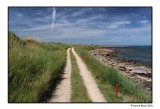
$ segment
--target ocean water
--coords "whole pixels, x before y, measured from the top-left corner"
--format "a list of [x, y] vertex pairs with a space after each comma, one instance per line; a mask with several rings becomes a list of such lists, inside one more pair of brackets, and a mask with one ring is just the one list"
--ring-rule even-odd
[[126, 59], [135, 61], [142, 64], [146, 64], [151, 65], [152, 63], [152, 46], [129, 46], [125, 47], [109, 47], [109, 49], [113, 49], [118, 51], [117, 56], [119, 59]]

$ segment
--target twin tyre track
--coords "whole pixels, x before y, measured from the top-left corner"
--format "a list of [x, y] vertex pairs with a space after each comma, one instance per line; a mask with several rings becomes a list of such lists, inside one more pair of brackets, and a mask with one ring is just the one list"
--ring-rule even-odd
[[[57, 87], [55, 91], [53, 92], [52, 97], [48, 102], [70, 102], [71, 92], [71, 65], [70, 50], [71, 50], [70, 47], [67, 51], [67, 57], [66, 66], [64, 72], [63, 78], [64, 78]], [[106, 102], [103, 96], [98, 88], [96, 83], [90, 72], [88, 70], [86, 66], [83, 62], [82, 60], [77, 54], [74, 49], [73, 47], [72, 50], [72, 51], [75, 57], [80, 71], [80, 75], [82, 76], [84, 82], [84, 86], [85, 85], [89, 96], [92, 102]]]

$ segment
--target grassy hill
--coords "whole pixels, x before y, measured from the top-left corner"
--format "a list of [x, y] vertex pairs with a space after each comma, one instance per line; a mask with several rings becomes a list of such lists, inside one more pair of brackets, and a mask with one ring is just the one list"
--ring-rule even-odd
[[21, 39], [11, 32], [9, 32], [9, 61], [8, 76], [9, 98], [9, 102], [45, 102], [52, 88], [55, 87], [59, 80], [63, 71], [64, 65], [65, 67], [66, 50], [69, 46], [68, 45], [60, 44], [43, 43], [36, 41], [32, 39]]

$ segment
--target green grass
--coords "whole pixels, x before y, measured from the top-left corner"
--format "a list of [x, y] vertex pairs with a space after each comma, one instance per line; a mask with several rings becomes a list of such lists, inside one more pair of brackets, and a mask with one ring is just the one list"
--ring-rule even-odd
[[71, 98], [71, 102], [91, 102], [91, 100], [89, 99], [86, 87], [84, 86], [84, 82], [80, 74], [80, 73], [75, 57], [71, 51], [70, 49], [71, 59], [72, 68], [71, 79], [71, 91], [72, 89]]
[[[126, 78], [118, 72], [119, 71], [114, 68], [106, 66], [89, 54], [85, 48], [81, 47], [77, 47], [76, 50], [82, 59], [86, 64], [88, 68], [92, 73], [98, 85], [98, 86], [103, 94], [104, 94], [105, 98], [108, 102], [151, 102], [151, 94], [137, 85]], [[117, 99], [115, 96], [115, 84], [118, 84], [119, 86], [119, 96]]]
[[[13, 33], [9, 32], [9, 54], [8, 77], [8, 89], [9, 87], [8, 94], [9, 94], [8, 99], [9, 102], [46, 102], [49, 96], [60, 80], [62, 75], [65, 64], [66, 56], [66, 49], [70, 47], [70, 45], [60, 44], [44, 43], [36, 41], [32, 39], [27, 39], [23, 40], [19, 38]], [[87, 51], [99, 48], [104, 48], [96, 45], [90, 46], [74, 45], [78, 54], [79, 54], [82, 59], [86, 64], [88, 68], [91, 72], [97, 83], [100, 90], [103, 94], [105, 98], [108, 102], [151, 102], [151, 96], [148, 92], [129, 80], [119, 73], [116, 69], [106, 66], [89, 54]], [[82, 79], [79, 73], [79, 70], [75, 58], [71, 52], [72, 68], [71, 82], [72, 88], [72, 93], [71, 102], [91, 102], [89, 98], [85, 87]], [[115, 96], [115, 84], [119, 84], [119, 96], [117, 99]]]
[[8, 80], [8, 84], [9, 92], [8, 90], [9, 98], [8, 102], [43, 102], [47, 99], [45, 95], [47, 91], [48, 92], [51, 92], [52, 88], [57, 84], [62, 74], [64, 66], [65, 66], [66, 50], [69, 46], [62, 44], [55, 44], [43, 43], [33, 40], [34, 39], [23, 40], [19, 38], [13, 33], [9, 32], [9, 59]]

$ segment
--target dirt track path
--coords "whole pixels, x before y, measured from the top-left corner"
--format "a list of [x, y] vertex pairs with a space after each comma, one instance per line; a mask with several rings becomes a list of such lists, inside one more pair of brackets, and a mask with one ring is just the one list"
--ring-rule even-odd
[[[69, 53], [70, 49], [70, 47], [67, 51], [67, 57], [66, 66], [64, 72], [62, 79], [63, 77], [63, 79], [57, 87], [55, 91], [53, 92], [52, 97], [48, 102], [70, 102], [71, 94], [71, 64], [70, 51]], [[103, 96], [98, 88], [94, 79], [91, 74], [88, 70], [86, 66], [83, 62], [82, 60], [77, 54], [74, 50], [74, 48], [72, 48], [72, 51], [76, 59], [78, 66], [80, 70], [80, 74], [82, 77], [84, 81], [84, 85], [86, 86], [87, 90], [89, 96], [93, 103], [94, 102], [106, 102]]]
[[70, 52], [69, 54], [70, 49], [70, 47], [67, 51], [67, 57], [66, 66], [64, 72], [62, 79], [63, 77], [63, 79], [57, 87], [55, 91], [52, 95], [52, 98], [47, 102], [70, 102], [71, 92], [71, 79], [70, 81], [71, 73], [71, 65]]
[[80, 74], [82, 77], [84, 81], [84, 83], [87, 89], [87, 91], [91, 100], [93, 101], [91, 102], [106, 102], [103, 96], [97, 86], [94, 80], [94, 79], [91, 74], [88, 70], [86, 66], [83, 62], [82, 60], [77, 54], [74, 50], [74, 48], [72, 48], [72, 51], [76, 58], [77, 62], [78, 65], [80, 70]]

